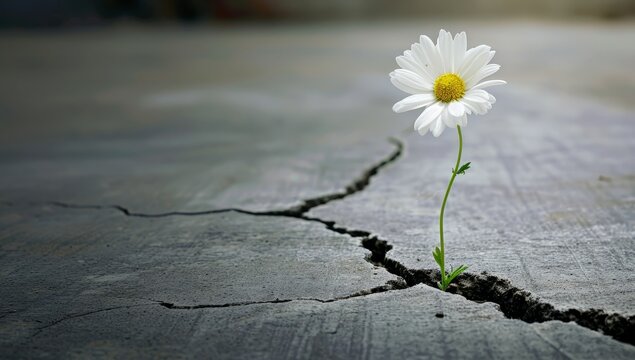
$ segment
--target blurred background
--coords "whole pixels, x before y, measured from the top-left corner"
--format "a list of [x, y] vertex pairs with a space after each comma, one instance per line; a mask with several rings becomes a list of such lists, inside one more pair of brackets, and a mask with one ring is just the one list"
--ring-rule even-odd
[[[195, 352], [209, 358], [241, 343], [257, 357], [296, 356], [346, 348], [362, 356], [384, 356], [394, 349], [423, 357], [427, 350], [418, 339], [394, 335], [390, 342], [380, 335], [406, 318], [397, 303], [382, 302], [380, 306], [396, 310], [395, 322], [373, 311], [371, 299], [347, 312], [325, 307], [331, 314], [323, 321], [316, 304], [289, 307], [232, 306], [274, 299], [332, 299], [362, 290], [359, 273], [383, 280], [382, 270], [364, 263], [358, 242], [306, 221], [218, 212], [231, 207], [255, 212], [288, 209], [316, 197], [340, 199], [305, 214], [361, 233], [368, 231], [394, 246], [389, 255], [410, 268], [435, 267], [429, 252], [437, 242], [438, 211], [456, 154], [456, 132], [448, 128], [439, 138], [419, 137], [412, 128], [420, 110], [395, 115], [392, 105], [407, 96], [392, 85], [388, 74], [397, 67], [395, 58], [425, 34], [436, 40], [440, 29], [467, 33], [468, 47], [486, 44], [497, 50], [492, 62], [503, 67], [491, 78], [507, 80], [507, 85], [490, 88], [498, 102], [485, 116], [471, 116], [464, 137], [463, 160], [474, 164], [451, 196], [445, 229], [452, 251], [447, 263], [467, 263], [474, 275], [484, 269], [553, 302], [555, 308], [594, 309], [633, 315], [635, 252], [635, 0], [0, 0], [0, 298], [0, 358], [90, 354], [161, 355], [207, 344]], [[521, 358], [541, 357], [532, 346], [552, 347], [563, 356], [587, 338], [591, 347], [603, 341], [599, 334], [579, 335], [571, 325], [558, 331], [553, 323], [525, 329], [500, 324], [499, 331], [510, 331], [510, 343], [502, 347], [489, 337], [498, 322], [491, 311], [446, 318], [448, 323], [412, 316], [412, 334], [460, 334], [482, 323], [481, 330], [458, 352], [445, 343], [440, 351], [450, 357], [518, 349]], [[228, 311], [178, 312], [193, 304], [221, 304], [230, 302]], [[133, 308], [153, 299], [174, 302], [176, 310]], [[454, 311], [447, 299], [434, 295], [434, 311]], [[385, 165], [362, 191], [340, 200], [345, 191], [359, 190], [380, 165]], [[396, 149], [389, 136], [404, 143], [400, 158], [388, 164]], [[251, 331], [267, 332], [268, 342], [255, 341]], [[34, 350], [24, 355], [7, 349], [7, 345]], [[247, 342], [225, 341], [232, 336]]]
[[[387, 74], [396, 68], [395, 58], [425, 33], [435, 39], [439, 29], [468, 32], [468, 45], [488, 44], [498, 51], [493, 61], [503, 66], [495, 78], [508, 80], [507, 87], [491, 89], [496, 96], [505, 96], [487, 117], [491, 122], [521, 119], [526, 123], [542, 119], [533, 129], [538, 135], [565, 131], [557, 126], [575, 126], [570, 134], [589, 133], [602, 138], [608, 136], [581, 122], [566, 120], [554, 110], [561, 98], [570, 99], [562, 111], [572, 114], [590, 103], [629, 113], [635, 105], [635, 21], [635, 0], [477, 0], [471, 1], [387, 0], [5, 0], [0, 3], [0, 162], [2, 169], [0, 200], [64, 199], [82, 203], [126, 203], [150, 210], [199, 209], [240, 205], [262, 209], [293, 203], [309, 189], [317, 194], [327, 190], [353, 164], [368, 164], [386, 151], [372, 143], [391, 135], [410, 133], [415, 113], [393, 114], [391, 106], [405, 95], [391, 85]], [[487, 139], [488, 127], [474, 127]], [[358, 148], [368, 149], [366, 157], [351, 150]], [[504, 137], [522, 136], [510, 128]]]
[[1, 26], [56, 26], [105, 23], [120, 18], [127, 18], [151, 21], [185, 20], [214, 21], [223, 21], [253, 19], [269, 20], [342, 19], [371, 19], [391, 17], [411, 17], [448, 15], [493, 17], [503, 15], [561, 17], [583, 16], [605, 18], [618, 18], [632, 16], [635, 12], [635, 1], [629, 0], [485, 0], [463, 1], [405, 0], [305, 0], [301, 1], [293, 0], [21, 0], [5, 0], [0, 4]]

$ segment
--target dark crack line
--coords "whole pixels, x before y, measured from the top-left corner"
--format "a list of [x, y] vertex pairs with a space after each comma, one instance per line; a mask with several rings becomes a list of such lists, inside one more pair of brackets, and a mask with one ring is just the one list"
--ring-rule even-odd
[[197, 216], [233, 212], [251, 215], [266, 215], [266, 212], [256, 212], [235, 208], [218, 209], [198, 211], [176, 211], [161, 213], [150, 214], [133, 212], [123, 206], [117, 205], [84, 205], [67, 203], [55, 201], [44, 203], [48, 205], [71, 209], [93, 209], [97, 210], [112, 209], [119, 211], [127, 216], [145, 218], [160, 218], [174, 216]]
[[[583, 327], [611, 337], [617, 340], [635, 346], [635, 316], [626, 316], [616, 313], [608, 313], [600, 309], [581, 310], [577, 309], [558, 310], [551, 304], [543, 301], [529, 292], [513, 286], [509, 280], [505, 279], [484, 272], [480, 274], [464, 273], [457, 278], [455, 283], [450, 286], [448, 292], [462, 296], [468, 300], [480, 303], [489, 302], [499, 305], [499, 309], [507, 318], [520, 320], [529, 323], [539, 323], [551, 321], [574, 322]], [[371, 263], [384, 268], [390, 273], [404, 280], [406, 289], [421, 284], [438, 289], [437, 284], [440, 280], [440, 271], [436, 269], [410, 269], [394, 259], [387, 257], [387, 253], [393, 248], [387, 241], [378, 238], [367, 231], [349, 229], [337, 226], [336, 222], [315, 218], [301, 216], [300, 219], [322, 223], [329, 230], [356, 238], [361, 238], [361, 246], [371, 252], [365, 259]]]
[[43, 331], [49, 328], [57, 325], [68, 320], [74, 319], [98, 313], [120, 309], [152, 305], [154, 304], [137, 304], [135, 305], [125, 305], [105, 308], [86, 312], [80, 313], [70, 314], [41, 327], [37, 328], [35, 333], [30, 336], [35, 337]]
[[185, 305], [179, 305], [163, 301], [156, 301], [162, 306], [169, 309], [178, 310], [190, 310], [212, 308], [219, 308], [236, 307], [263, 304], [273, 304], [294, 302], [303, 301], [323, 303], [331, 303], [369, 295], [378, 293], [387, 292], [393, 290], [399, 290], [407, 287], [405, 282], [397, 280], [390, 280], [384, 285], [373, 288], [369, 290], [364, 290], [345, 296], [327, 299], [313, 298], [303, 298], [281, 299], [259, 301], [226, 303], [222, 304], [207, 304]]
[[[228, 208], [197, 211], [175, 211], [160, 213], [146, 213], [134, 212], [124, 206], [118, 205], [98, 205], [76, 204], [58, 201], [52, 201], [41, 203], [27, 203], [30, 205], [47, 205], [70, 209], [115, 210], [129, 217], [150, 218], [160, 218], [174, 216], [199, 216], [231, 212], [259, 216], [281, 216], [299, 218], [303, 217], [305, 213], [314, 208], [334, 201], [342, 199], [364, 190], [369, 185], [372, 178], [378, 174], [380, 170], [397, 160], [403, 154], [404, 143], [394, 137], [387, 140], [396, 147], [389, 155], [366, 170], [345, 187], [345, 190], [316, 197], [305, 200], [299, 205], [280, 210], [260, 211], [253, 211], [237, 208]], [[11, 206], [16, 205], [14, 202], [4, 202], [5, 205]]]
[[310, 210], [319, 206], [329, 203], [333, 201], [342, 199], [364, 190], [369, 185], [372, 178], [379, 173], [380, 170], [399, 159], [403, 152], [404, 146], [403, 142], [395, 138], [389, 138], [388, 141], [395, 146], [395, 150], [390, 155], [366, 170], [358, 177], [353, 180], [343, 191], [324, 195], [304, 200], [300, 205], [283, 210], [273, 211], [267, 211], [268, 215], [274, 215], [294, 217], [300, 217]]
[[[180, 211], [152, 214], [133, 212], [120, 205], [79, 205], [60, 202], [49, 202], [50, 205], [76, 209], [116, 209], [128, 217], [157, 218], [172, 216], [194, 216], [233, 212], [257, 216], [274, 216], [289, 217], [323, 224], [328, 230], [355, 238], [361, 238], [361, 246], [371, 252], [365, 259], [375, 265], [382, 267], [404, 281], [386, 285], [371, 289], [370, 293], [360, 292], [342, 298], [324, 299], [311, 298], [281, 299], [266, 301], [219, 304], [177, 305], [166, 302], [158, 302], [161, 306], [170, 309], [190, 310], [194, 309], [242, 306], [270, 303], [285, 303], [293, 301], [311, 301], [326, 303], [367, 295], [371, 293], [408, 288], [420, 284], [436, 288], [441, 274], [438, 269], [410, 269], [399, 262], [386, 256], [393, 246], [366, 230], [355, 230], [337, 226], [335, 221], [330, 221], [304, 215], [311, 209], [347, 197], [363, 190], [370, 184], [371, 178], [378, 174], [380, 170], [395, 161], [402, 155], [404, 147], [402, 141], [392, 138], [388, 140], [397, 148], [387, 157], [369, 168], [356, 178], [342, 191], [304, 200], [300, 205], [281, 210], [255, 212], [236, 208], [230, 208], [188, 212]], [[498, 304], [502, 313], [508, 318], [521, 320], [528, 323], [552, 321], [574, 322], [581, 326], [612, 337], [617, 340], [635, 346], [635, 316], [626, 317], [616, 313], [610, 314], [598, 309], [581, 310], [575, 309], [559, 310], [522, 289], [513, 286], [508, 280], [485, 273], [480, 274], [462, 273], [447, 291], [462, 296], [470, 301], [481, 302], [490, 302]], [[68, 316], [39, 329], [38, 332], [67, 320], [99, 312], [140, 305], [132, 305], [109, 308]], [[390, 289], [384, 289], [388, 285]]]
[[271, 300], [217, 304], [179, 305], [164, 301], [149, 299], [152, 303], [148, 303], [131, 305], [126, 305], [111, 307], [80, 313], [70, 314], [36, 329], [36, 330], [30, 337], [35, 337], [43, 331], [66, 321], [95, 314], [114, 310], [131, 308], [136, 307], [158, 305], [171, 310], [191, 310], [215, 308], [239, 307], [262, 304], [274, 304], [305, 301], [307, 302], [330, 303], [351, 299], [394, 290], [399, 290], [407, 287], [404, 281], [396, 280], [389, 280], [386, 284], [366, 290], [359, 291], [349, 295], [327, 299], [313, 298], [308, 298], [278, 299]]
[[206, 308], [221, 308], [234, 307], [254, 305], [261, 304], [272, 304], [285, 303], [293, 301], [298, 301], [301, 299], [277, 299], [273, 300], [263, 301], [241, 302], [218, 304], [208, 304], [186, 305], [176, 305], [176, 304], [163, 301], [159, 301], [159, 305], [160, 305], [168, 309], [183, 310], [208, 309]]

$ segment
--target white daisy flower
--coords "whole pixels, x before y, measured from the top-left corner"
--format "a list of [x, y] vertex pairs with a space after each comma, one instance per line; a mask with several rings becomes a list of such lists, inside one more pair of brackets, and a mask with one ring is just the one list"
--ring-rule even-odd
[[401, 68], [390, 73], [391, 82], [399, 89], [412, 95], [394, 104], [393, 111], [398, 113], [426, 107], [413, 126], [423, 136], [430, 130], [435, 137], [439, 136], [446, 127], [467, 126], [467, 114], [486, 114], [496, 99], [484, 89], [491, 86], [506, 84], [504, 80], [482, 80], [498, 71], [501, 65], [489, 64], [495, 53], [489, 46], [481, 45], [467, 50], [467, 41], [465, 32], [458, 33], [453, 39], [450, 33], [444, 30], [440, 30], [436, 46], [428, 36], [421, 35], [419, 43], [413, 44], [410, 50], [406, 50], [403, 55], [396, 58], [397, 63]]

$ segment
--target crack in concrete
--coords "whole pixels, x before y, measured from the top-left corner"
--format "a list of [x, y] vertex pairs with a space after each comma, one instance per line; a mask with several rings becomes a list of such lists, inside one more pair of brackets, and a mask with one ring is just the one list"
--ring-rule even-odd
[[126, 305], [111, 307], [80, 313], [70, 314], [41, 327], [37, 328], [35, 332], [30, 337], [35, 337], [43, 331], [49, 328], [57, 325], [68, 320], [74, 319], [98, 313], [114, 310], [128, 308], [144, 306], [153, 305], [151, 304], [137, 304], [133, 305]]
[[395, 150], [390, 155], [366, 170], [358, 177], [351, 182], [343, 191], [324, 195], [304, 200], [300, 205], [283, 210], [271, 211], [265, 212], [269, 215], [273, 215], [295, 217], [300, 217], [310, 210], [319, 206], [329, 203], [333, 201], [342, 199], [364, 190], [370, 183], [371, 178], [378, 174], [381, 169], [396, 161], [402, 155], [404, 147], [403, 142], [395, 138], [389, 138], [388, 141], [395, 146]]
[[[507, 318], [520, 320], [529, 323], [539, 323], [551, 321], [574, 322], [583, 327], [612, 337], [617, 340], [635, 346], [635, 316], [626, 316], [616, 313], [607, 313], [600, 309], [580, 310], [576, 309], [558, 310], [551, 304], [543, 301], [525, 290], [513, 286], [509, 280], [505, 279], [483, 272], [482, 274], [464, 273], [458, 277], [448, 290], [450, 293], [462, 296], [468, 300], [481, 303], [488, 302], [497, 304], [500, 310]], [[420, 284], [426, 285], [438, 289], [437, 284], [440, 280], [440, 271], [436, 269], [410, 269], [394, 259], [388, 258], [387, 254], [393, 247], [388, 241], [380, 239], [367, 231], [350, 229], [336, 226], [336, 222], [310, 217], [302, 216], [298, 219], [323, 223], [328, 230], [356, 238], [361, 238], [361, 246], [371, 252], [365, 259], [371, 263], [384, 268], [390, 273], [404, 280], [407, 288]]]
[[[369, 185], [372, 177], [378, 174], [381, 169], [394, 162], [403, 154], [404, 143], [391, 137], [389, 140], [396, 148], [391, 154], [365, 171], [342, 191], [304, 200], [300, 205], [281, 210], [263, 211], [258, 212], [232, 208], [188, 212], [180, 211], [152, 214], [133, 212], [120, 205], [78, 205], [60, 202], [48, 202], [47, 204], [64, 208], [81, 209], [115, 209], [127, 216], [147, 218], [158, 218], [172, 216], [196, 216], [232, 212], [256, 216], [272, 216], [289, 217], [323, 224], [328, 230], [355, 238], [361, 238], [361, 246], [371, 252], [365, 259], [375, 265], [380, 266], [403, 281], [389, 282], [385, 285], [339, 298], [327, 299], [303, 298], [217, 304], [181, 305], [159, 301], [160, 306], [170, 309], [188, 310], [207, 308], [217, 308], [272, 303], [285, 303], [293, 301], [312, 301], [327, 303], [386, 291], [403, 289], [422, 284], [436, 288], [441, 275], [438, 269], [410, 269], [399, 262], [386, 256], [392, 248], [390, 244], [367, 231], [350, 229], [336, 226], [336, 222], [305, 215], [309, 210], [336, 200], [340, 200], [363, 190]], [[619, 341], [635, 345], [635, 316], [626, 317], [616, 313], [610, 314], [600, 309], [579, 310], [575, 309], [559, 310], [522, 289], [513, 286], [510, 281], [484, 272], [480, 274], [464, 273], [457, 278], [447, 291], [475, 302], [491, 302], [499, 305], [500, 311], [508, 318], [521, 320], [528, 323], [552, 321], [574, 322], [581, 326], [612, 337]], [[39, 329], [37, 332], [66, 320], [99, 312], [133, 306], [119, 306], [65, 317]]]
[[[539, 323], [551, 321], [574, 322], [581, 326], [612, 337], [617, 340], [635, 346], [635, 316], [626, 316], [616, 313], [608, 313], [600, 309], [579, 310], [574, 308], [563, 310], [556, 309], [553, 305], [536, 297], [529, 292], [514, 286], [508, 280], [484, 272], [480, 274], [464, 273], [458, 277], [447, 291], [453, 294], [460, 295], [471, 301], [478, 302], [491, 302], [499, 305], [499, 309], [507, 318], [521, 320], [528, 323]], [[386, 256], [393, 246], [375, 236], [363, 236], [361, 242], [363, 247], [372, 253], [365, 259], [373, 264], [384, 267], [387, 271], [403, 279], [409, 287], [421, 284], [436, 288], [440, 278], [440, 271], [436, 269], [410, 269], [399, 262]], [[351, 237], [360, 237], [359, 230], [351, 230]], [[343, 228], [337, 228], [337, 233], [348, 232]], [[326, 228], [335, 228], [333, 223]]]
[[274, 304], [301, 301], [324, 303], [329, 303], [351, 299], [394, 290], [404, 289], [408, 286], [402, 279], [397, 280], [389, 280], [384, 285], [375, 287], [367, 290], [362, 290], [349, 295], [327, 299], [313, 298], [303, 298], [281, 299], [277, 298], [273, 300], [254, 301], [246, 302], [238, 302], [218, 304], [179, 305], [164, 301], [149, 299], [152, 303], [116, 306], [79, 313], [70, 314], [58, 319], [38, 328], [31, 336], [33, 338], [45, 330], [66, 321], [98, 313], [121, 309], [145, 306], [158, 305], [171, 310], [190, 310], [214, 308], [221, 308], [247, 306], [261, 304]]
[[74, 209], [93, 209], [97, 210], [112, 209], [119, 211], [125, 215], [130, 217], [153, 218], [160, 218], [174, 216], [198, 216], [222, 213], [230, 212], [234, 212], [251, 215], [265, 215], [265, 212], [256, 212], [235, 208], [215, 209], [211, 210], [193, 211], [176, 211], [160, 213], [141, 213], [133, 212], [123, 206], [117, 205], [88, 205], [74, 204], [56, 201], [52, 201], [44, 203], [47, 205], [55, 206], [63, 208]]
[[[541, 300], [525, 290], [513, 286], [509, 280], [482, 272], [482, 274], [465, 273], [459, 276], [447, 291], [475, 302], [491, 302], [499, 305], [499, 309], [507, 318], [520, 320], [529, 323], [539, 323], [551, 321], [574, 322], [583, 327], [612, 337], [617, 340], [635, 346], [635, 316], [626, 316], [616, 313], [608, 313], [600, 309], [581, 310], [577, 309], [558, 310], [553, 305]], [[440, 271], [436, 269], [410, 269], [399, 262], [386, 256], [393, 247], [386, 241], [374, 236], [368, 231], [338, 227], [335, 222], [313, 217], [304, 216], [276, 215], [296, 218], [307, 221], [318, 222], [324, 225], [328, 230], [355, 238], [361, 238], [361, 246], [371, 252], [365, 259], [371, 263], [384, 268], [390, 273], [405, 281], [405, 286], [398, 289], [404, 289], [420, 284], [426, 285], [438, 289], [437, 284], [440, 279]]]
[[360, 297], [367, 296], [373, 294], [408, 288], [406, 284], [403, 280], [390, 280], [384, 285], [372, 288], [368, 290], [362, 290], [346, 296], [332, 298], [328, 299], [312, 298], [301, 298], [281, 299], [257, 301], [225, 303], [221, 304], [207, 304], [185, 305], [176, 305], [176, 304], [163, 301], [156, 301], [162, 306], [169, 309], [182, 310], [190, 310], [210, 308], [220, 308], [266, 304], [270, 304], [285, 303], [299, 301], [306, 301], [324, 303], [330, 303]]
[[[396, 161], [403, 153], [404, 145], [401, 141], [395, 138], [389, 138], [388, 142], [395, 146], [395, 150], [380, 161], [364, 171], [341, 191], [303, 200], [301, 204], [286, 209], [265, 211], [253, 211], [237, 208], [228, 208], [194, 211], [175, 211], [160, 213], [146, 213], [134, 212], [124, 206], [118, 205], [89, 205], [75, 204], [58, 201], [52, 201], [41, 203], [27, 203], [30, 205], [47, 205], [71, 209], [83, 209], [104, 210], [109, 209], [116, 210], [127, 216], [145, 218], [160, 218], [174, 216], [198, 216], [230, 212], [259, 216], [281, 216], [297, 218], [302, 218], [305, 213], [314, 208], [329, 203], [333, 201], [342, 199], [364, 190], [370, 184], [371, 178], [378, 174], [381, 169]], [[5, 205], [11, 206], [16, 205], [12, 202], [4, 202]]]

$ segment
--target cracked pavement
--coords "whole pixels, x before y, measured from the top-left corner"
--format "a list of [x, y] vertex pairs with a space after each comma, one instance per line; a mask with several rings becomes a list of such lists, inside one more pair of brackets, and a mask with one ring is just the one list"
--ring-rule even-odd
[[[449, 263], [467, 262], [471, 267], [449, 294], [433, 288], [437, 273], [430, 252], [437, 240], [436, 219], [441, 192], [449, 175], [456, 140], [451, 131], [437, 139], [410, 134], [414, 114], [392, 115], [389, 107], [400, 95], [386, 79], [395, 55], [419, 32], [434, 32], [439, 25], [336, 26], [330, 29], [290, 26], [256, 32], [238, 28], [217, 32], [207, 29], [159, 31], [150, 29], [106, 29], [88, 33], [52, 34], [26, 33], [6, 34], [0, 64], [14, 71], [3, 75], [0, 96], [7, 117], [0, 135], [0, 351], [6, 358], [111, 357], [160, 358], [515, 358], [632, 359], [635, 355], [633, 203], [635, 180], [634, 108], [620, 91], [597, 95], [623, 59], [635, 55], [616, 41], [598, 41], [596, 51], [608, 52], [613, 63], [582, 79], [576, 77], [588, 64], [589, 49], [573, 45], [570, 38], [633, 40], [635, 31], [631, 24], [466, 24], [473, 41], [488, 42], [498, 50], [509, 87], [495, 91], [498, 101], [490, 115], [473, 118], [465, 132], [465, 160], [474, 163], [467, 176], [459, 177], [448, 206], [446, 222]], [[535, 51], [543, 51], [544, 74], [524, 60]], [[522, 50], [499, 29], [525, 37], [534, 48]], [[362, 41], [369, 33], [382, 41], [372, 45]], [[565, 61], [571, 66], [560, 73], [550, 70]], [[34, 53], [43, 56], [32, 63], [21, 61]], [[546, 78], [556, 76], [557, 86], [545, 87]], [[565, 46], [567, 54], [552, 52], [553, 46]], [[38, 97], [38, 107], [30, 106], [27, 96]], [[543, 44], [537, 41], [546, 31], [552, 36]], [[301, 47], [313, 42], [316, 53]], [[635, 85], [624, 78], [622, 88]]]

